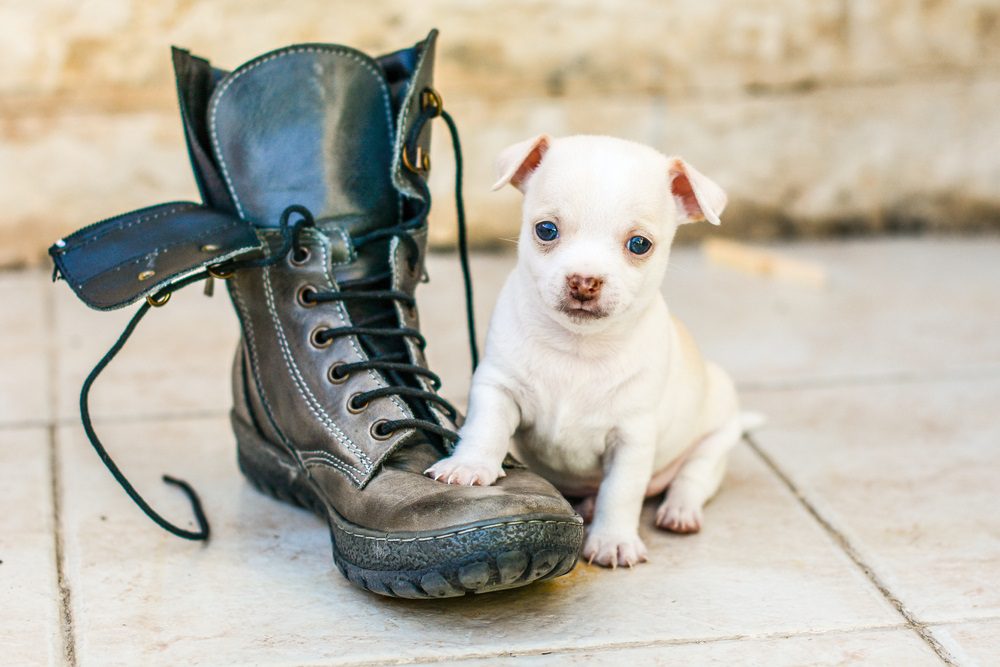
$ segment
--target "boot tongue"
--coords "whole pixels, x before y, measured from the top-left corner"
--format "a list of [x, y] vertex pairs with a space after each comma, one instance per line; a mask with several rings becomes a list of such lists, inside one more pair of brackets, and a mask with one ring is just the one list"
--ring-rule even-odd
[[295, 203], [307, 207], [323, 227], [339, 226], [353, 236], [397, 222], [399, 214], [399, 195], [391, 181], [393, 123], [388, 86], [377, 64], [365, 54], [337, 45], [301, 45], [279, 50], [252, 60], [229, 74], [215, 89], [209, 105], [209, 128], [214, 152], [239, 215], [259, 227], [277, 227], [284, 208]]

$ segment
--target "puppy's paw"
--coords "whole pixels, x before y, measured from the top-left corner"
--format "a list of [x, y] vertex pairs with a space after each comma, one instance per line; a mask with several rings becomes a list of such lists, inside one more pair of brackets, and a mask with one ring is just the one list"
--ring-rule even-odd
[[594, 563], [607, 567], [616, 568], [618, 565], [632, 567], [637, 564], [648, 560], [646, 547], [635, 531], [619, 533], [602, 531], [592, 529], [588, 532], [583, 549], [582, 554], [588, 563]]
[[656, 525], [662, 529], [681, 534], [695, 533], [700, 530], [703, 517], [701, 503], [689, 504], [681, 500], [672, 502], [669, 496], [658, 508], [656, 516]]
[[468, 457], [451, 456], [439, 461], [425, 471], [425, 475], [442, 482], [450, 484], [471, 486], [475, 485], [486, 486], [492, 485], [498, 478], [506, 475], [501, 466]]

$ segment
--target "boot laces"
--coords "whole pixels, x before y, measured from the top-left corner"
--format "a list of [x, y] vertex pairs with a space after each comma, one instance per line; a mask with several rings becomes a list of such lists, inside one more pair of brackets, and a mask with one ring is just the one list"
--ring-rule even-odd
[[[205, 541], [210, 537], [210, 527], [197, 492], [185, 481], [164, 474], [163, 481], [179, 488], [189, 499], [198, 529], [188, 530], [169, 521], [156, 512], [138, 492], [110, 456], [93, 427], [89, 406], [89, 394], [96, 379], [121, 350], [149, 309], [165, 304], [171, 293], [194, 283], [215, 277], [227, 277], [237, 270], [272, 266], [289, 254], [302, 252], [300, 236], [304, 228], [316, 224], [311, 212], [303, 206], [291, 205], [284, 210], [280, 219], [282, 246], [277, 253], [254, 259], [232, 260], [189, 275], [146, 297], [118, 339], [85, 379], [80, 394], [81, 421], [89, 440], [105, 466], [133, 501], [152, 521], [171, 534], [190, 540]], [[429, 406], [434, 404], [454, 422], [459, 413], [447, 400], [437, 394], [442, 382], [435, 373], [410, 361], [406, 351], [372, 354], [366, 360], [342, 364], [331, 371], [337, 378], [368, 369], [380, 371], [391, 384], [352, 396], [353, 408], [361, 409], [371, 401], [384, 396], [396, 396], [410, 400], [409, 404], [418, 408], [412, 418], [380, 421], [374, 428], [377, 436], [387, 436], [394, 432], [411, 428], [438, 436], [443, 444], [457, 441], [457, 432], [431, 421]], [[459, 256], [463, 275], [470, 353], [473, 371], [478, 362], [462, 185], [463, 164], [458, 130], [453, 118], [438, 104], [422, 109], [408, 134], [403, 150], [412, 151], [425, 124], [434, 117], [443, 117], [450, 132], [456, 167], [455, 191]], [[426, 223], [431, 198], [425, 179], [419, 178], [415, 183], [420, 195], [417, 199], [418, 211], [398, 225], [379, 229], [351, 238], [356, 249], [378, 241], [395, 238], [407, 246], [411, 270], [419, 263], [420, 248], [411, 233]], [[394, 309], [387, 310], [344, 327], [325, 329], [318, 333], [322, 343], [340, 336], [356, 335], [362, 340], [389, 337], [409, 338], [423, 350], [427, 342], [418, 330], [400, 325], [393, 316]], [[338, 291], [314, 292], [309, 297], [317, 302], [382, 301], [397, 302], [409, 307], [415, 306], [415, 298], [399, 289], [365, 289], [391, 279], [391, 272], [342, 282]], [[420, 376], [428, 381], [432, 391], [411, 385]], [[292, 215], [300, 216], [294, 224], [289, 224]]]

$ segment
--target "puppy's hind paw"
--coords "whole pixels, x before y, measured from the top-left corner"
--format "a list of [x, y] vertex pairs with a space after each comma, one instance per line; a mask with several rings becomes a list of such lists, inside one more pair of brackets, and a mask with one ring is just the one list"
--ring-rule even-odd
[[500, 477], [506, 476], [501, 467], [487, 463], [465, 459], [459, 459], [453, 456], [439, 461], [425, 471], [425, 475], [441, 482], [449, 484], [471, 486], [475, 485], [482, 486], [492, 485]]
[[615, 568], [619, 566], [630, 567], [648, 560], [648, 553], [646, 547], [637, 534], [623, 535], [609, 534], [591, 530], [588, 534], [582, 552], [583, 558], [589, 563], [595, 563], [601, 566]]
[[682, 534], [696, 533], [700, 530], [703, 516], [701, 506], [688, 506], [681, 504], [671, 504], [667, 499], [658, 509], [656, 516], [656, 524], [659, 528], [669, 531]]
[[589, 524], [593, 519], [596, 503], [596, 496], [588, 496], [573, 506], [574, 510], [583, 518], [585, 524]]

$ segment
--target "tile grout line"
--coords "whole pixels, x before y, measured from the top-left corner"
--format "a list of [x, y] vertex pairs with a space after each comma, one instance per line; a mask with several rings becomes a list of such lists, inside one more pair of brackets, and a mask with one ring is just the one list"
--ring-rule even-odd
[[[223, 409], [216, 409], [196, 410], [192, 409], [173, 412], [152, 412], [129, 415], [92, 415], [94, 422], [101, 424], [130, 424], [154, 421], [181, 420], [197, 421], [215, 419], [223, 419], [228, 417], [228, 411]], [[72, 417], [54, 417], [49, 420], [22, 420], [0, 423], [0, 431], [42, 428], [49, 425], [60, 426], [76, 426], [80, 424], [80, 416]]]
[[743, 436], [752, 449], [763, 462], [793, 494], [798, 501], [855, 564], [889, 603], [893, 606], [906, 622], [906, 626], [914, 631], [948, 667], [958, 667], [959, 663], [933, 635], [927, 624], [920, 621], [890, 589], [872, 567], [868, 565], [848, 539], [834, 527], [831, 521], [823, 515], [790, 478], [760, 446], [751, 435], [747, 434]]
[[[55, 412], [48, 414], [47, 427], [53, 525], [53, 537], [57, 584], [59, 596], [60, 633], [64, 660], [69, 667], [75, 667], [77, 663], [74, 624], [72, 613], [72, 595], [68, 580], [65, 574], [65, 552], [62, 525], [62, 488], [56, 435], [57, 423]], [[44, 320], [47, 334], [47, 372], [49, 409], [54, 411], [58, 405], [57, 360], [58, 350], [52, 333], [55, 329], [55, 300], [52, 289], [46, 289], [46, 296], [44, 300]]]
[[60, 624], [63, 653], [66, 664], [72, 667], [76, 665], [74, 624], [72, 615], [71, 590], [65, 574], [65, 560], [64, 543], [61, 526], [61, 480], [58, 471], [58, 460], [56, 443], [55, 426], [51, 424], [48, 428], [50, 477], [51, 483], [51, 499], [53, 511], [53, 535], [57, 582], [59, 597]]
[[588, 646], [542, 647], [523, 648], [501, 653], [487, 652], [450, 655], [443, 659], [437, 656], [417, 656], [402, 659], [388, 658], [345, 663], [346, 666], [366, 666], [411, 665], [430, 664], [447, 661], [485, 660], [493, 658], [540, 656], [567, 656], [589, 652], [599, 652], [729, 642], [752, 641], [805, 637], [810, 638], [831, 635], [847, 635], [866, 632], [880, 632], [909, 629], [908, 624], [899, 623], [858, 627], [847, 629], [831, 629], [812, 631], [787, 631], [700, 637], [666, 639], [646, 641], [628, 641]]
[[990, 363], [984, 367], [959, 367], [920, 371], [889, 371], [872, 374], [831, 375], [827, 376], [819, 375], [793, 379], [769, 381], [757, 381], [751, 380], [737, 381], [737, 388], [741, 393], [790, 391], [797, 390], [826, 389], [844, 387], [926, 384], [972, 380], [990, 381], [1000, 377], [1000, 365]]

